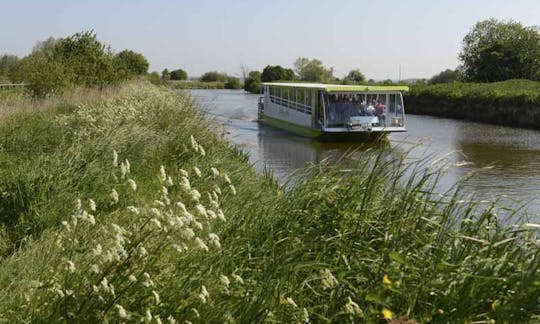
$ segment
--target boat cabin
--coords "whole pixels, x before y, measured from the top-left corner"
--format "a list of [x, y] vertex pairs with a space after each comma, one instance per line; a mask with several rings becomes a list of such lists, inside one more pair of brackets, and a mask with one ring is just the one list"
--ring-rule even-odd
[[405, 131], [405, 117], [402, 92], [408, 91], [408, 87], [402, 86], [331, 85], [327, 84], [301, 83], [263, 83], [259, 107], [259, 120], [271, 125], [303, 133], [309, 133], [313, 135], [327, 133], [379, 132], [388, 133], [388, 132]]

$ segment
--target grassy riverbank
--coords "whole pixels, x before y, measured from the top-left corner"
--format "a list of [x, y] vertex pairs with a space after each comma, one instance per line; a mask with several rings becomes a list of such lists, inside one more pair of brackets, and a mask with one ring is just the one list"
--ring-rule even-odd
[[[494, 206], [470, 202], [457, 195], [439, 197], [430, 193], [438, 172], [423, 171], [420, 164], [402, 160], [388, 160], [377, 154], [369, 154], [346, 171], [324, 164], [306, 170], [304, 180], [285, 192], [269, 174], [256, 174], [244, 155], [221, 139], [219, 126], [202, 118], [189, 96], [143, 84], [129, 84], [95, 96], [96, 100], [80, 101], [69, 97], [43, 109], [19, 111], [0, 120], [0, 195], [1, 235], [0, 284], [4, 292], [0, 297], [0, 322], [14, 322], [62, 320], [75, 321], [165, 320], [174, 318], [180, 322], [330, 322], [383, 322], [387, 318], [411, 319], [421, 322], [526, 321], [540, 311], [540, 254], [533, 225], [507, 227], [498, 222]], [[404, 175], [413, 172], [414, 180]]]
[[533, 128], [540, 129], [540, 82], [524, 80], [509, 80], [509, 81], [490, 83], [463, 83], [459, 82], [431, 85], [415, 85], [411, 87], [410, 93], [405, 96], [405, 103], [408, 113], [462, 119], [511, 126]]

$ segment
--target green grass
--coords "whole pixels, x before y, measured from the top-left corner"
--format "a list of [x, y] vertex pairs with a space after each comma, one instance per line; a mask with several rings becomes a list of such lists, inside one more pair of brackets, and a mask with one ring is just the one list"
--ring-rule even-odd
[[540, 81], [518, 80], [506, 80], [508, 81], [489, 83], [465, 83], [459, 82], [438, 84], [434, 85], [414, 85], [410, 87], [410, 95], [417, 97], [427, 96], [428, 97], [437, 97], [438, 99], [469, 100], [476, 100], [494, 102], [500, 101], [515, 104], [540, 104]]
[[212, 82], [190, 81], [182, 81], [170, 80], [165, 82], [165, 84], [169, 87], [173, 89], [224, 89], [225, 87], [225, 82], [218, 81]]
[[540, 311], [540, 256], [535, 225], [506, 226], [496, 215], [498, 205], [484, 205], [456, 192], [439, 196], [432, 192], [440, 172], [402, 158], [390, 159], [379, 153], [366, 154], [346, 169], [322, 163], [303, 171], [302, 180], [285, 191], [267, 171], [260, 175], [251, 168], [245, 155], [221, 139], [219, 127], [202, 118], [190, 96], [143, 84], [133, 84], [97, 102], [57, 106], [44, 110], [14, 114], [0, 124], [0, 201], [2, 257], [0, 261], [0, 322], [99, 321], [130, 321], [175, 319], [179, 322], [305, 322], [308, 317], [311, 322], [385, 322], [384, 316], [427, 322], [525, 322]]

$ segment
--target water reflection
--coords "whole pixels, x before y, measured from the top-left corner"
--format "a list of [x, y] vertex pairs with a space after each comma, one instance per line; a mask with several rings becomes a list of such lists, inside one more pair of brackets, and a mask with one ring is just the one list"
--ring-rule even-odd
[[389, 156], [397, 157], [407, 152], [412, 159], [431, 159], [453, 152], [447, 156], [448, 163], [455, 163], [459, 165], [448, 170], [441, 180], [440, 189], [444, 191], [454, 185], [458, 179], [471, 172], [477, 172], [477, 175], [467, 182], [466, 189], [481, 199], [492, 200], [496, 197], [512, 197], [529, 202], [527, 210], [536, 214], [540, 213], [540, 132], [535, 131], [488, 125], [463, 121], [421, 116], [408, 115], [406, 121], [408, 132], [392, 134], [387, 145], [373, 147], [356, 143], [322, 143], [290, 134], [271, 127], [259, 125], [256, 121], [258, 96], [239, 91], [225, 90], [194, 90], [190, 92], [209, 115], [228, 127], [227, 139], [244, 149], [249, 155], [251, 162], [259, 169], [269, 167], [279, 179], [284, 180], [297, 169], [308, 163], [317, 163], [325, 159], [337, 160], [345, 153], [353, 151], [360, 155], [368, 149], [384, 150]]

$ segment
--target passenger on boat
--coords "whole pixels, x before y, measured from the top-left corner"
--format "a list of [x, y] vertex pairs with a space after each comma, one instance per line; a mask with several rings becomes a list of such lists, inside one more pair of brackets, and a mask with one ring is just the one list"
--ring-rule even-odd
[[370, 116], [376, 115], [375, 114], [375, 108], [373, 104], [371, 102], [366, 109], [367, 114]]
[[382, 101], [378, 101], [375, 107], [376, 115], [378, 116], [379, 122], [380, 125], [385, 127], [386, 126], [385, 113], [386, 107]]

